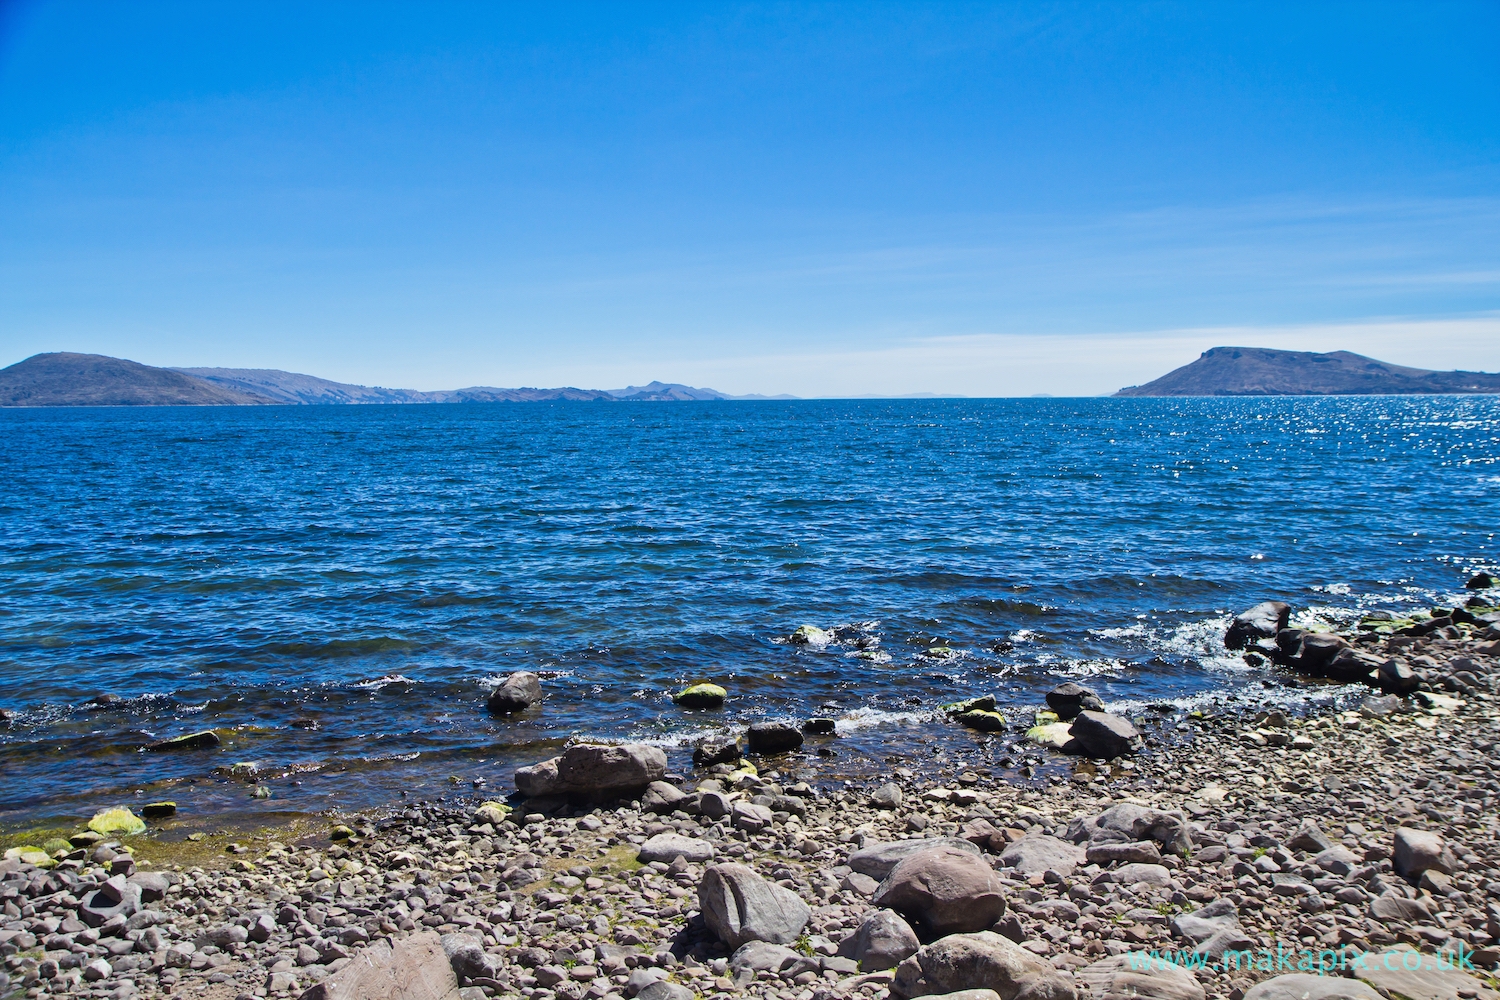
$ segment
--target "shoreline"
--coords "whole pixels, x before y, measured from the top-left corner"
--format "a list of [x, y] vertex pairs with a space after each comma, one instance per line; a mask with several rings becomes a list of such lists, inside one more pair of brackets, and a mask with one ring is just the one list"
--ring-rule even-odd
[[[939, 780], [914, 770], [863, 786], [818, 789], [775, 770], [777, 757], [762, 757], [759, 776], [723, 765], [684, 779], [681, 810], [651, 812], [652, 797], [592, 806], [476, 810], [476, 802], [414, 804], [345, 817], [329, 841], [328, 817], [296, 816], [285, 827], [178, 842], [142, 838], [132, 860], [95, 847], [50, 873], [18, 860], [3, 863], [5, 973], [35, 995], [292, 996], [342, 971], [384, 938], [398, 944], [424, 930], [477, 936], [467, 996], [525, 996], [533, 1000], [593, 1000], [626, 995], [658, 973], [697, 994], [809, 1000], [887, 995], [892, 972], [861, 973], [835, 951], [873, 909], [877, 881], [848, 866], [861, 846], [947, 836], [967, 840], [992, 869], [1007, 906], [996, 927], [1085, 996], [1092, 966], [1128, 952], [1178, 953], [1195, 947], [1191, 914], [1213, 904], [1227, 911], [1200, 918], [1258, 948], [1375, 951], [1404, 944], [1426, 951], [1462, 945], [1481, 969], [1500, 963], [1500, 830], [1495, 819], [1500, 767], [1490, 767], [1500, 735], [1496, 638], [1447, 624], [1422, 637], [1370, 630], [1351, 650], [1404, 651], [1425, 675], [1416, 683], [1457, 692], [1367, 698], [1363, 707], [1308, 716], [1195, 719], [1181, 741], [1108, 762], [1074, 760], [1068, 780], [1021, 788], [974, 771]], [[727, 966], [733, 951], [704, 924], [699, 895], [708, 861], [741, 863], [800, 898], [811, 912], [795, 942], [805, 962], [774, 970]], [[1159, 838], [1074, 841], [1107, 808], [1127, 804], [1180, 818], [1190, 844], [1182, 856]], [[143, 888], [133, 914], [97, 928], [78, 918], [111, 866]], [[1392, 871], [1397, 829], [1435, 832], [1444, 841], [1440, 866], [1407, 880]], [[1255, 981], [1285, 970], [1188, 971], [1204, 995], [1238, 1000]], [[709, 845], [714, 858], [638, 862], [639, 845], [665, 833]], [[1075, 853], [1029, 873], [1006, 861], [1014, 844], [1050, 846], [1064, 841]], [[710, 820], [703, 793], [724, 794], [733, 811]], [[1148, 865], [1137, 882], [1113, 878], [1125, 865]], [[1490, 997], [1488, 982], [1475, 978], [1476, 997]]]

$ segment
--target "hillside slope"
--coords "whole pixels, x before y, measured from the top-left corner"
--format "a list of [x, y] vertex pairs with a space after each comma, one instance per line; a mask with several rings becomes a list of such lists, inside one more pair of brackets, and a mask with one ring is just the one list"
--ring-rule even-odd
[[1197, 360], [1144, 385], [1124, 388], [1113, 395], [1125, 397], [1276, 395], [1343, 395], [1500, 393], [1500, 374], [1458, 371], [1440, 372], [1393, 365], [1346, 351], [1325, 354], [1242, 347], [1215, 347], [1203, 353]]
[[264, 396], [213, 384], [170, 369], [157, 368], [107, 356], [61, 352], [36, 355], [0, 370], [0, 406], [259, 405], [275, 402]]

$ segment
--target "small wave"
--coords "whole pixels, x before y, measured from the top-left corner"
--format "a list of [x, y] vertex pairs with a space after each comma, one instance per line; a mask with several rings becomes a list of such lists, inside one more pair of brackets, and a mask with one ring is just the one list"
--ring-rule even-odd
[[353, 682], [349, 686], [356, 689], [378, 691], [388, 686], [395, 684], [415, 685], [417, 682], [400, 674], [392, 674], [374, 678]]
[[1145, 637], [1147, 633], [1146, 625], [1138, 624], [1126, 627], [1094, 629], [1089, 629], [1089, 634], [1106, 639], [1137, 638]]
[[851, 711], [835, 721], [835, 731], [844, 734], [885, 726], [903, 726], [925, 724], [941, 719], [941, 713], [933, 710], [889, 711], [866, 707], [862, 707]]

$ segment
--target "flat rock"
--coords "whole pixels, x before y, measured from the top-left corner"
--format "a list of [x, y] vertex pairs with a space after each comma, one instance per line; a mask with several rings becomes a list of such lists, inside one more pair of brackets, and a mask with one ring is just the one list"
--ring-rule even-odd
[[680, 856], [690, 863], [701, 863], [709, 860], [715, 855], [715, 846], [708, 841], [671, 833], [663, 833], [650, 838], [640, 847], [638, 859], [641, 863], [660, 862], [669, 863]]
[[1368, 912], [1372, 918], [1382, 921], [1417, 922], [1426, 920], [1431, 914], [1423, 902], [1392, 894], [1385, 894], [1377, 897], [1371, 901]]
[[1237, 908], [1231, 900], [1222, 898], [1211, 902], [1196, 911], [1177, 915], [1171, 922], [1171, 931], [1175, 936], [1188, 939], [1196, 944], [1207, 940], [1223, 930], [1239, 928]]
[[900, 964], [890, 987], [891, 996], [907, 998], [982, 989], [992, 989], [1005, 1000], [1078, 1000], [1071, 978], [1060, 972], [1045, 960], [998, 934], [983, 932], [950, 935], [925, 946]]
[[1142, 997], [1154, 1000], [1204, 1000], [1206, 993], [1192, 972], [1165, 959], [1141, 951], [1112, 957], [1091, 964], [1075, 972], [1075, 977], [1081, 988], [1080, 992], [1093, 1000], [1125, 1000], [1132, 997]]
[[764, 879], [746, 865], [728, 863], [708, 867], [699, 886], [699, 906], [708, 929], [733, 950], [751, 941], [765, 941], [775, 944], [788, 944], [796, 940], [811, 917], [811, 909], [790, 890]]
[[1006, 904], [1001, 883], [988, 864], [972, 853], [945, 846], [938, 846], [910, 855], [895, 866], [871, 902], [876, 906], [895, 910], [932, 937], [987, 929], [1005, 914]]
[[1051, 870], [1065, 876], [1085, 863], [1085, 852], [1082, 848], [1063, 840], [1044, 834], [1029, 834], [1009, 845], [1000, 854], [1001, 863], [1029, 876]]
[[728, 960], [728, 968], [737, 973], [744, 969], [753, 972], [767, 971], [781, 975], [792, 976], [804, 971], [818, 971], [820, 967], [818, 962], [783, 945], [760, 941], [751, 941], [736, 950]]
[[458, 1000], [459, 983], [438, 934], [428, 931], [397, 940], [393, 948], [382, 939], [356, 953], [343, 968], [301, 995], [301, 1000]]
[[850, 855], [848, 862], [850, 868], [857, 872], [881, 880], [885, 879], [898, 863], [911, 855], [930, 848], [942, 846], [953, 847], [979, 856], [982, 852], [977, 846], [961, 838], [945, 837], [919, 839], [881, 843], [868, 843]]
[[1161, 854], [1157, 844], [1153, 841], [1138, 841], [1134, 842], [1090, 844], [1086, 850], [1086, 861], [1091, 864], [1128, 863], [1143, 863], [1156, 864], [1161, 862]]
[[1472, 975], [1450, 967], [1445, 968], [1442, 960], [1436, 955], [1424, 955], [1409, 949], [1396, 948], [1382, 953], [1365, 953], [1361, 966], [1351, 970], [1356, 979], [1371, 986], [1383, 996], [1403, 1000], [1457, 1000], [1461, 997], [1482, 1000], [1498, 1000], [1500, 994]]
[[1365, 983], [1357, 979], [1301, 973], [1278, 976], [1258, 983], [1246, 992], [1244, 1000], [1385, 1000], [1380, 994]]
[[1163, 864], [1130, 863], [1111, 871], [1111, 880], [1119, 884], [1128, 885], [1144, 884], [1159, 887], [1165, 887], [1171, 884], [1170, 872]]

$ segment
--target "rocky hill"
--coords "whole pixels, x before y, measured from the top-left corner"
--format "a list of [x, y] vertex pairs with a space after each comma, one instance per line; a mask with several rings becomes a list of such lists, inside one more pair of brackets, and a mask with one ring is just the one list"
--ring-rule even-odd
[[1460, 394], [1467, 393], [1500, 393], [1500, 374], [1460, 371], [1442, 372], [1397, 366], [1345, 351], [1317, 353], [1242, 347], [1215, 347], [1203, 353], [1197, 360], [1145, 385], [1124, 388], [1114, 395], [1124, 397], [1282, 395]]
[[230, 389], [264, 395], [283, 403], [320, 405], [337, 404], [382, 404], [480, 402], [516, 402], [566, 400], [589, 401], [615, 399], [615, 395], [607, 391], [572, 388], [502, 388], [479, 386], [453, 390], [428, 391], [374, 387], [336, 382], [308, 375], [267, 369], [180, 368], [175, 370]]
[[275, 401], [263, 395], [217, 385], [179, 372], [100, 355], [69, 353], [40, 353], [0, 371], [0, 406], [114, 406], [147, 405], [240, 405], [269, 404]]

